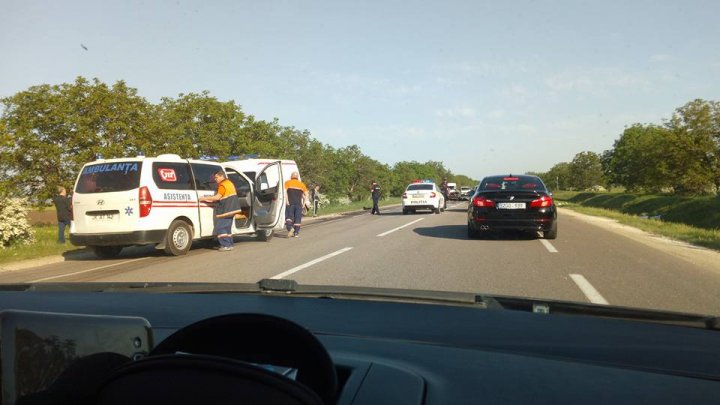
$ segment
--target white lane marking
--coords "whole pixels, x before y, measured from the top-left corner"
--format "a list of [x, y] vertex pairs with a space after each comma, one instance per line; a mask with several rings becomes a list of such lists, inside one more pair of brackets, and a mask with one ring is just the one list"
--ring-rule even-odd
[[352, 249], [352, 247], [346, 247], [339, 250], [298, 266], [284, 272], [271, 277], [271, 279], [281, 279], [287, 276], [302, 270], [313, 265], [333, 257], [348, 251]]
[[110, 267], [142, 260], [148, 259], [150, 257], [144, 257], [142, 258], [134, 259], [121, 262], [93, 268], [76, 272], [60, 275], [42, 278], [30, 281], [27, 283], [34, 283], [46, 281], [59, 278], [95, 271]]
[[547, 240], [543, 239], [539, 239], [539, 240], [545, 247], [550, 253], [558, 253], [558, 250]]
[[387, 235], [391, 233], [411, 225], [420, 221], [424, 219], [425, 218], [421, 218], [410, 222], [406, 224], [392, 229], [383, 233], [377, 235], [378, 237], [382, 237]]
[[579, 274], [569, 274], [572, 279], [578, 286], [585, 295], [592, 303], [597, 304], [607, 305], [609, 304], [607, 300], [591, 285], [589, 281]]

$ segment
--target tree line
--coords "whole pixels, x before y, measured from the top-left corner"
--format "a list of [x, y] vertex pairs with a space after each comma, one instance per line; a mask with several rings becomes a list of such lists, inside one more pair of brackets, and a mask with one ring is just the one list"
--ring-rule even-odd
[[550, 188], [565, 190], [585, 190], [600, 186], [605, 187], [621, 187], [630, 192], [669, 192], [677, 194], [696, 194], [717, 193], [720, 189], [720, 102], [695, 99], [676, 109], [670, 119], [661, 124], [633, 124], [627, 127], [611, 148], [600, 154], [588, 151], [576, 154], [572, 161], [557, 163], [547, 172], [537, 173]]
[[35, 200], [44, 200], [52, 195], [57, 185], [72, 186], [82, 165], [99, 158], [115, 158], [141, 155], [150, 156], [171, 153], [190, 158], [213, 158], [220, 161], [251, 155], [263, 158], [293, 159], [297, 162], [306, 183], [321, 185], [323, 193], [332, 197], [346, 197], [352, 200], [367, 198], [370, 181], [377, 180], [388, 194], [398, 196], [412, 179], [429, 178], [437, 181], [444, 177], [463, 185], [470, 185], [477, 182], [466, 176], [453, 173], [440, 162], [403, 161], [390, 166], [365, 155], [357, 145], [336, 148], [314, 139], [309, 131], [279, 124], [279, 120], [265, 121], [244, 112], [235, 101], [220, 101], [208, 92], [181, 94], [174, 98], [165, 97], [155, 104], [138, 95], [138, 91], [121, 80], [109, 85], [98, 80], [78, 77], [74, 82], [55, 85], [37, 85], [0, 100], [3, 106], [0, 122], [0, 196], [33, 196]]

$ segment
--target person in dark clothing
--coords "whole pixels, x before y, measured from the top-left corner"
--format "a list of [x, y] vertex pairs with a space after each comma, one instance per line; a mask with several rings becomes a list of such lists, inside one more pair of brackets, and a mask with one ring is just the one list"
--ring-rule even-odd
[[371, 212], [371, 214], [375, 214], [380, 215], [378, 204], [381, 194], [381, 189], [377, 182], [373, 181], [370, 189], [373, 202], [373, 206]]
[[72, 219], [72, 208], [71, 199], [67, 195], [66, 189], [60, 185], [57, 189], [57, 194], [52, 197], [53, 202], [56, 208], [58, 225], [58, 243], [65, 243], [65, 228], [70, 226], [70, 223]]
[[440, 190], [444, 198], [444, 209], [447, 209], [447, 202], [449, 198], [449, 196], [448, 183], [447, 178], [443, 178], [443, 180], [441, 184], [440, 185]]

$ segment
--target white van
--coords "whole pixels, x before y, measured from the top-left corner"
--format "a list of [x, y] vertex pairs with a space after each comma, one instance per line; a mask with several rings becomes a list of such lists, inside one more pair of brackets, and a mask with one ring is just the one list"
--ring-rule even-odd
[[234, 184], [246, 217], [233, 221], [233, 235], [256, 234], [261, 240], [270, 240], [274, 230], [283, 227], [284, 208], [283, 175], [280, 161], [269, 162], [251, 180], [241, 171], [217, 162], [185, 159], [169, 154], [156, 157], [141, 157], [99, 160], [86, 164], [78, 174], [72, 199], [74, 220], [71, 225], [70, 240], [73, 245], [92, 247], [97, 256], [105, 258], [116, 256], [125, 246], [153, 244], [171, 255], [186, 254], [194, 240], [211, 239], [214, 219], [212, 203], [200, 203], [199, 198], [215, 194], [217, 186], [213, 178], [215, 172], [223, 170]]

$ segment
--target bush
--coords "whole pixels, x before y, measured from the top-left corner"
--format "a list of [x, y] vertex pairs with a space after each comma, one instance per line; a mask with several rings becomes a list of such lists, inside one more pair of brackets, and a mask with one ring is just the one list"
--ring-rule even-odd
[[28, 200], [23, 198], [10, 198], [4, 200], [2, 206], [0, 206], [0, 250], [16, 244], [31, 244], [35, 242], [35, 236], [27, 218], [28, 204]]

